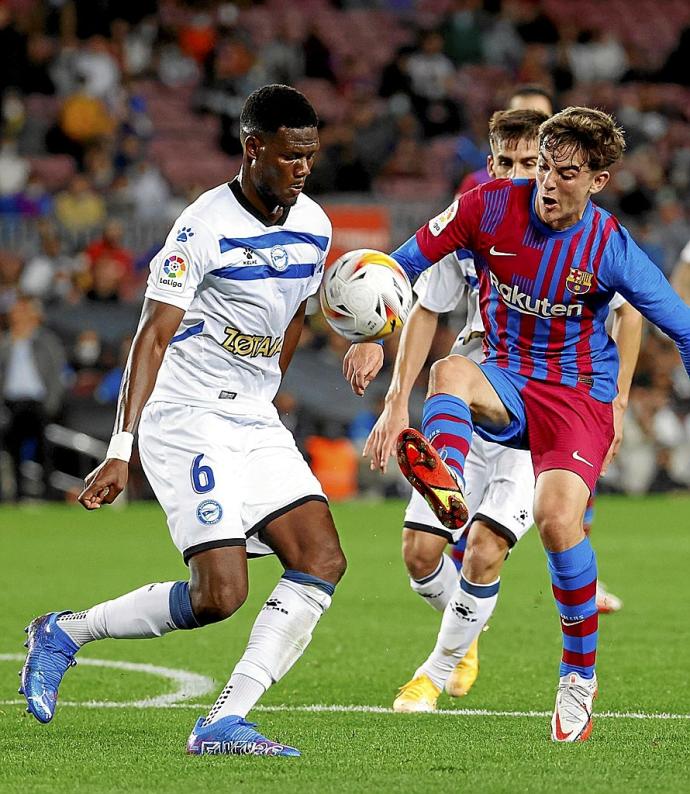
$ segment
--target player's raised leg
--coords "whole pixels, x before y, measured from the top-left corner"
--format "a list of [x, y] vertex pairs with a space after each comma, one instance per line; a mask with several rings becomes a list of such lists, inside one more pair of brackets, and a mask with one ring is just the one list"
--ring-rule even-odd
[[[337, 583], [343, 575], [346, 563], [328, 507], [321, 501], [313, 500], [305, 503], [270, 522], [262, 532], [262, 539], [275, 551], [285, 568], [285, 572], [264, 605], [253, 626], [245, 652], [235, 667], [229, 680], [207, 716], [198, 720], [189, 738], [187, 748], [191, 754], [231, 752], [228, 748], [252, 726], [244, 718], [266, 690], [284, 676], [306, 649], [318, 620], [328, 608]], [[270, 742], [262, 738], [268, 748], [266, 754], [299, 755], [297, 750]]]
[[535, 518], [547, 554], [553, 592], [560, 615], [563, 643], [560, 671], [560, 678], [552, 724], [552, 740], [560, 742], [585, 741], [592, 732], [592, 702], [597, 690], [595, 667], [598, 621], [596, 602], [597, 569], [595, 555], [588, 538], [584, 534], [582, 522], [589, 495], [588, 487], [578, 475], [571, 471], [553, 469], [541, 473], [537, 480], [535, 498]]
[[480, 420], [488, 425], [502, 428], [510, 425], [511, 417], [496, 391], [477, 364], [462, 356], [452, 355], [435, 363], [431, 369], [428, 394], [423, 411], [422, 434], [412, 429], [403, 430], [398, 439], [398, 462], [405, 477], [425, 499], [444, 526], [454, 529], [464, 526], [469, 517], [464, 498], [464, 468], [471, 441], [475, 421]]

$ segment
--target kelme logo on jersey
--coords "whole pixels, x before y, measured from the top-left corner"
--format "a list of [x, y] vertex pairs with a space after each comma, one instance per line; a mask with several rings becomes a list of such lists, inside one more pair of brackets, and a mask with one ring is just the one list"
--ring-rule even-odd
[[158, 287], [170, 291], [178, 292], [182, 290], [186, 281], [189, 269], [187, 264], [183, 258], [177, 254], [170, 254], [165, 259], [162, 264], [159, 272]]
[[511, 286], [500, 282], [494, 273], [490, 271], [490, 278], [492, 285], [496, 288], [504, 302], [512, 308], [522, 313], [543, 318], [581, 316], [583, 307], [581, 303], [566, 304], [552, 303], [546, 298], [535, 298], [525, 293], [516, 285]]
[[222, 519], [223, 511], [222, 507], [216, 500], [205, 500], [198, 505], [196, 512], [197, 518], [202, 524], [209, 525], [217, 524]]
[[593, 278], [593, 274], [589, 272], [580, 270], [576, 268], [570, 268], [569, 274], [566, 280], [566, 288], [571, 292], [578, 295], [586, 293], [590, 290]]
[[261, 356], [269, 358], [274, 356], [282, 350], [283, 342], [283, 337], [278, 337], [274, 338], [269, 336], [243, 334], [240, 330], [230, 327], [225, 328], [226, 337], [222, 344], [224, 348], [233, 354], [244, 357], [252, 357]]
[[456, 215], [458, 207], [458, 200], [455, 200], [449, 207], [437, 216], [428, 222], [428, 226], [430, 231], [433, 236], [438, 236], [454, 218]]

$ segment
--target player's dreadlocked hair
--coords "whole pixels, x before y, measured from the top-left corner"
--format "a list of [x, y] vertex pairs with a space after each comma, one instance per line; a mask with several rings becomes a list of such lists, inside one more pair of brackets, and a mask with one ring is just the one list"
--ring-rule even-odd
[[318, 126], [318, 116], [308, 99], [299, 91], [289, 86], [278, 84], [273, 84], [262, 87], [251, 93], [245, 102], [240, 117], [240, 131], [242, 136], [259, 133], [275, 133], [281, 127], [296, 129]]
[[503, 110], [494, 112], [489, 123], [489, 138], [492, 148], [497, 147], [502, 144], [514, 146], [521, 140], [533, 140], [538, 138], [540, 126], [549, 118], [544, 112], [536, 110]]
[[625, 149], [624, 132], [612, 116], [600, 110], [582, 107], [568, 107], [550, 118], [541, 125], [539, 132], [540, 149], [547, 150], [555, 159], [555, 151], [559, 150], [559, 160], [571, 159], [574, 154], [581, 153], [590, 169], [594, 171], [606, 169], [619, 160]]

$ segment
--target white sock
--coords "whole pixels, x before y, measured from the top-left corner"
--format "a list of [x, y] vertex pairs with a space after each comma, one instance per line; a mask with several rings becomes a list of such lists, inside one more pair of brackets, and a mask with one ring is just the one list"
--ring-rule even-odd
[[454, 564], [448, 555], [443, 553], [439, 565], [432, 574], [419, 580], [410, 578], [410, 585], [413, 591], [419, 594], [431, 607], [440, 612], [444, 610], [450, 599], [457, 589], [458, 584], [457, 571]]
[[315, 586], [292, 581], [282, 578], [264, 605], [253, 626], [245, 653], [235, 667], [229, 682], [210, 711], [205, 725], [234, 714], [244, 717], [268, 688], [283, 677], [302, 654], [310, 641], [314, 627], [331, 602], [331, 596]]
[[418, 670], [416, 675], [425, 674], [442, 690], [450, 674], [462, 658], [488, 621], [497, 603], [500, 578], [494, 582], [486, 585], [477, 585], [469, 582], [461, 575], [458, 588], [445, 608], [435, 648], [424, 664]]
[[160, 636], [183, 626], [177, 626], [173, 621], [170, 606], [170, 592], [175, 585], [179, 587], [181, 583], [166, 582], [146, 585], [136, 590], [112, 600], [101, 603], [83, 612], [67, 614], [57, 619], [57, 624], [79, 647], [90, 641], [107, 638], [148, 638]]

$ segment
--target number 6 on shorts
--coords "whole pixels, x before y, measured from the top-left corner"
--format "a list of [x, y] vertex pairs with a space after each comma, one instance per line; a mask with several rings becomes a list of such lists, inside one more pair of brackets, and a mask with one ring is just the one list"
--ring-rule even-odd
[[210, 466], [203, 466], [200, 464], [205, 454], [201, 453], [194, 458], [191, 469], [191, 478], [193, 487], [195, 492], [201, 494], [211, 491], [215, 486], [215, 480], [213, 472]]

